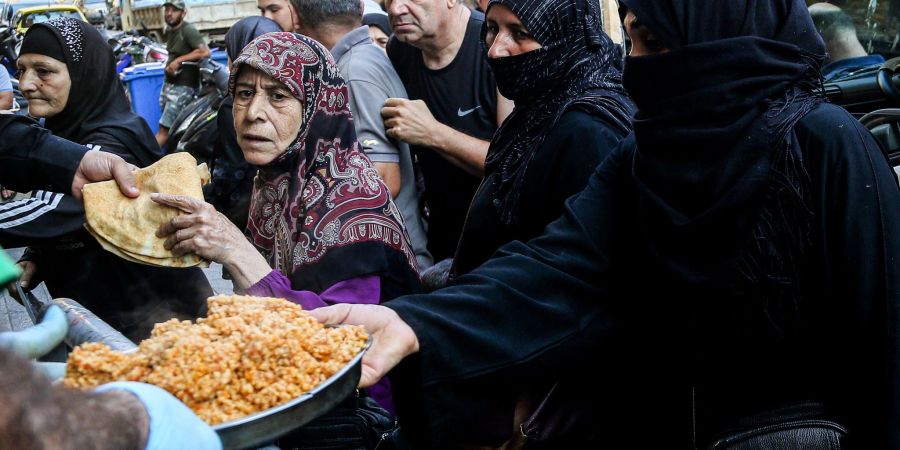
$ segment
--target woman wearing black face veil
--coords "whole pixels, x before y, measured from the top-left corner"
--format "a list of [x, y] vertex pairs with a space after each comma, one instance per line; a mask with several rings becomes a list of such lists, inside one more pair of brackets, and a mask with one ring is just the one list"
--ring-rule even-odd
[[[463, 275], [484, 263], [502, 245], [516, 240], [525, 241], [540, 235], [546, 226], [562, 213], [565, 200], [582, 190], [596, 167], [630, 131], [634, 107], [621, 84], [622, 49], [603, 33], [600, 5], [596, 0], [496, 0], [489, 3], [484, 24], [483, 39], [489, 63], [501, 94], [515, 102], [515, 108], [495, 134], [488, 151], [484, 180], [473, 198], [453, 263], [451, 278]], [[495, 423], [497, 427], [511, 433], [520, 429], [532, 439], [528, 447], [562, 448], [572, 445], [589, 445], [593, 426], [589, 398], [581, 388], [585, 381], [568, 377], [564, 383], [539, 383], [525, 388], [513, 398], [497, 397], [495, 410], [481, 410], [477, 416], [482, 424]], [[484, 396], [493, 396], [488, 386]], [[561, 416], [566, 418], [565, 424], [558, 423]]]
[[[29, 245], [21, 264], [25, 269], [22, 279], [24, 288], [31, 289], [43, 280], [52, 296], [71, 298], [83, 304], [133, 340], [147, 337], [153, 324], [173, 317], [195, 318], [204, 310], [206, 297], [213, 293], [201, 269], [171, 269], [151, 267], [125, 261], [103, 250], [84, 229], [84, 212], [81, 202], [68, 195], [35, 190], [31, 199], [4, 204], [0, 213], [0, 245], [10, 248]], [[21, 88], [32, 104], [30, 114], [45, 118], [45, 126], [56, 136], [81, 144], [93, 149], [117, 154], [130, 163], [140, 167], [154, 163], [161, 155], [154, 137], [145, 121], [131, 111], [115, 71], [115, 61], [112, 51], [96, 29], [78, 20], [61, 18], [32, 26], [24, 38], [18, 62]], [[69, 89], [57, 89], [67, 84]]]
[[644, 27], [629, 20], [627, 30], [644, 51], [626, 60], [623, 82], [638, 107], [632, 136], [601, 164], [584, 191], [567, 203], [566, 212], [535, 240], [506, 245], [489, 261], [433, 295], [400, 297], [382, 307], [339, 306], [314, 312], [326, 322], [365, 323], [378, 338], [365, 363], [376, 377], [410, 355], [391, 377], [402, 387], [400, 373], [419, 381], [420, 392], [395, 393], [402, 421], [405, 406], [420, 411], [433, 447], [446, 447], [445, 442], [497, 443], [506, 438], [442, 412], [457, 406], [480, 412], [486, 400], [467, 394], [467, 385], [490, 385], [498, 395], [518, 383], [579, 371], [601, 372], [617, 381], [593, 386], [609, 397], [595, 406], [611, 412], [595, 428], [606, 448], [706, 448], [722, 436], [796, 418], [836, 421], [849, 430], [843, 443], [838, 429], [822, 422], [801, 425], [802, 433], [772, 430], [741, 448], [899, 448], [898, 317], [900, 310], [900, 214], [900, 193], [894, 174], [871, 135], [843, 109], [823, 102], [817, 68], [825, 52], [802, 1], [623, 0]]
[[[455, 256], [451, 274], [455, 276], [467, 273], [484, 262], [502, 245], [513, 240], [527, 240], [536, 236], [553, 220], [561, 214], [564, 200], [582, 190], [594, 169], [631, 130], [631, 119], [634, 109], [621, 84], [622, 50], [603, 33], [600, 6], [597, 1], [557, 0], [494, 0], [488, 7], [483, 33], [489, 63], [501, 94], [515, 102], [515, 108], [494, 135], [487, 156], [484, 181], [473, 199]], [[517, 19], [540, 48], [514, 55], [520, 49], [506, 44], [512, 37], [504, 34], [507, 19]], [[523, 31], [511, 28], [510, 34]]]

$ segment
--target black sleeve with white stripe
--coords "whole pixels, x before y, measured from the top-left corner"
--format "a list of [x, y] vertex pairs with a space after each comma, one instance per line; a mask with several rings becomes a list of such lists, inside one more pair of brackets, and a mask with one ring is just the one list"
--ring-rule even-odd
[[38, 244], [49, 241], [83, 230], [84, 222], [84, 210], [80, 201], [69, 195], [44, 191], [35, 191], [29, 199], [0, 204], [0, 247], [12, 248]]
[[54, 136], [47, 130], [41, 127], [34, 121], [23, 116], [4, 114], [0, 114], [0, 184], [18, 191], [26, 191], [49, 185], [60, 192], [69, 193], [75, 172], [87, 148], [81, 145]]

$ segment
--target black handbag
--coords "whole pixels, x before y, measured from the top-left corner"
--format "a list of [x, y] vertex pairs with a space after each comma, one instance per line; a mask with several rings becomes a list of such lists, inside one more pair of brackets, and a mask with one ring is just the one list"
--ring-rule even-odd
[[280, 449], [327, 450], [382, 450], [391, 448], [386, 441], [390, 441], [398, 426], [396, 418], [377, 404], [371, 397], [361, 396], [357, 390], [356, 393], [327, 413], [306, 425], [279, 439], [276, 444]]
[[835, 421], [827, 417], [824, 406], [816, 402], [804, 402], [785, 406], [741, 419], [734, 428], [722, 433], [706, 449], [711, 450], [793, 450], [800, 449], [837, 450], [846, 448], [847, 429]]

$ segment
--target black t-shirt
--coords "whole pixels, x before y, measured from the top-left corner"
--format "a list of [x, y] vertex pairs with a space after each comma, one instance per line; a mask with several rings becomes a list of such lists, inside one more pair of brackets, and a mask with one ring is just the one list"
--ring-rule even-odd
[[[495, 81], [487, 63], [487, 57], [480, 40], [480, 36], [484, 15], [473, 10], [469, 20], [464, 40], [454, 60], [441, 70], [430, 70], [425, 66], [421, 50], [392, 38], [387, 50], [392, 63], [405, 86], [410, 99], [424, 101], [438, 121], [468, 135], [489, 141], [497, 127], [496, 118], [497, 97]], [[453, 256], [471, 200], [481, 180], [457, 167], [432, 149], [411, 146], [423, 173], [425, 184], [425, 197], [430, 209], [428, 236], [428, 249], [436, 261]]]

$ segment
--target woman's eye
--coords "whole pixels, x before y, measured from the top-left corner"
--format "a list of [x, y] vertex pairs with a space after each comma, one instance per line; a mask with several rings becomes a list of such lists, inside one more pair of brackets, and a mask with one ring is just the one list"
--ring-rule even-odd
[[280, 101], [285, 99], [286, 97], [286, 95], [279, 93], [275, 92], [277, 93], [273, 93], [271, 97], [276, 101]]
[[253, 93], [251, 90], [240, 90], [238, 93], [239, 96], [244, 99], [249, 99], [251, 96], [252, 98]]
[[52, 72], [46, 69], [38, 69], [36, 70], [39, 76], [46, 76], [52, 73]]
[[528, 33], [520, 30], [518, 30], [513, 33], [514, 38], [518, 41], [530, 40], [534, 38]]

